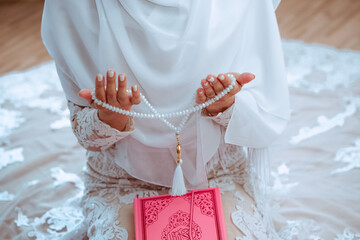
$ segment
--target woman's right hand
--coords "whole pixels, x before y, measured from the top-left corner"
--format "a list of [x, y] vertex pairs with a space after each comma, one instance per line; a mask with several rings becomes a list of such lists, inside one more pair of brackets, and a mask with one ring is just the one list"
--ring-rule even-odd
[[[95, 94], [96, 98], [103, 102], [107, 103], [113, 106], [126, 110], [131, 110], [132, 105], [136, 105], [141, 102], [140, 93], [139, 89], [137, 85], [131, 86], [131, 93], [127, 93], [127, 82], [126, 75], [122, 73], [117, 76], [114, 70], [107, 71], [106, 84], [106, 89], [105, 86], [105, 77], [101, 74], [97, 74], [95, 82]], [[101, 106], [96, 104], [92, 99], [91, 94], [91, 89], [84, 89], [79, 92], [79, 96], [87, 100], [93, 108], [98, 109], [98, 115], [99, 119], [114, 128], [120, 131], [124, 131], [129, 117], [106, 109]], [[116, 75], [118, 82], [118, 89], [116, 89]]]

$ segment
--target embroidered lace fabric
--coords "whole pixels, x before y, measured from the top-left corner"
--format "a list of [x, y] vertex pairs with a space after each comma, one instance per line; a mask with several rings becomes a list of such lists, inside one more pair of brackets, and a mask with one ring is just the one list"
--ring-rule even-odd
[[130, 118], [125, 128], [125, 132], [121, 132], [113, 128], [99, 120], [96, 109], [87, 108], [83, 111], [80, 111], [81, 107], [74, 104], [68, 101], [68, 105], [71, 115], [71, 120], [73, 131], [77, 137], [79, 144], [88, 150], [95, 151], [106, 150], [110, 146], [124, 137], [131, 133], [132, 129], [132, 119]]
[[[114, 163], [112, 159], [104, 158], [103, 151], [110, 151], [117, 147], [114, 143], [129, 135], [134, 129], [133, 121], [129, 121], [125, 131], [121, 132], [100, 121], [96, 114], [97, 110], [78, 106], [69, 101], [68, 105], [70, 113], [73, 131], [80, 144], [87, 149], [87, 163], [84, 170], [85, 190], [82, 202], [87, 229], [87, 236], [91, 239], [132, 239], [134, 230], [131, 204], [137, 194], [141, 197], [168, 194], [169, 189], [144, 182], [133, 177]], [[233, 145], [222, 144], [218, 152], [208, 163], [206, 167], [209, 181], [209, 187], [220, 187], [224, 200], [225, 213], [230, 213], [225, 216], [226, 225], [232, 225], [234, 236], [227, 236], [231, 239], [261, 239], [265, 236], [269, 236], [270, 232], [261, 213], [257, 209], [251, 195], [251, 185], [249, 175], [249, 168], [244, 148]], [[203, 115], [212, 119], [225, 128], [230, 120], [233, 105], [224, 112], [214, 117]]]
[[[283, 39], [283, 44], [291, 95], [292, 119], [288, 128], [271, 148], [271, 186], [274, 225], [280, 239], [293, 240], [317, 239], [322, 240], [360, 240], [359, 208], [360, 133], [359, 123], [360, 111], [359, 97], [360, 87], [360, 52], [335, 49], [327, 46]], [[57, 75], [54, 62], [49, 62], [28, 70], [1, 75], [0, 115], [5, 124], [1, 125], [0, 168], [0, 239], [35, 239], [39, 240], [58, 239], [87, 239], [88, 223], [83, 224], [84, 216], [82, 210], [86, 201], [90, 207], [93, 201], [97, 213], [115, 215], [105, 208], [117, 205], [107, 204], [104, 199], [120, 199], [124, 202], [119, 209], [126, 220], [114, 225], [127, 232], [104, 229], [110, 221], [98, 219], [98, 237], [102, 231], [108, 234], [127, 235], [127, 239], [133, 239], [131, 233], [133, 226], [125, 225], [132, 222], [132, 198], [136, 197], [137, 191], [125, 186], [135, 186], [132, 178], [117, 177], [122, 172], [106, 160], [96, 163], [97, 168], [91, 168], [91, 181], [87, 181], [87, 195], [80, 204], [84, 188], [80, 173], [85, 164], [85, 151], [78, 143], [70, 127], [69, 113], [61, 85]], [[229, 239], [258, 239], [264, 231], [253, 231], [264, 222], [251, 222], [250, 219], [260, 219], [252, 208], [253, 201], [244, 189], [251, 190], [251, 181], [246, 180], [248, 172], [230, 170], [234, 176], [229, 176], [231, 158], [242, 159], [229, 152], [238, 150], [229, 145], [220, 148], [218, 155], [226, 155], [227, 162], [213, 160], [208, 165], [208, 173], [216, 172], [219, 177], [210, 180], [210, 186], [220, 186], [223, 192], [222, 197], [228, 207], [224, 208], [228, 232], [235, 232]], [[140, 187], [139, 196], [167, 193], [167, 189], [151, 185]], [[123, 193], [118, 193], [119, 183], [124, 186]], [[240, 163], [241, 167], [249, 168], [245, 163]], [[95, 210], [92, 216], [97, 220]], [[235, 183], [243, 181], [243, 185]]]

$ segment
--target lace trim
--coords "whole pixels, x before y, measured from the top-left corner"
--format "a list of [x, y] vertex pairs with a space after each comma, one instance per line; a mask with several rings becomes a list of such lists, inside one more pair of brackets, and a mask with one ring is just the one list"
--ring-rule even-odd
[[238, 239], [248, 240], [253, 239], [274, 239], [272, 238], [271, 238], [269, 233], [267, 230], [267, 226], [265, 225], [266, 221], [263, 216], [257, 209], [254, 205], [252, 205], [253, 213], [247, 213], [242, 207], [238, 206], [237, 207], [237, 211], [234, 211], [231, 215], [232, 220], [235, 225], [244, 233], [245, 237], [239, 238]]
[[227, 127], [232, 115], [234, 107], [234, 104], [227, 109], [223, 112], [218, 113], [216, 116], [210, 116], [205, 107], [201, 113], [202, 116], [212, 120], [222, 126], [226, 128]]
[[91, 239], [103, 239], [110, 240], [114, 239], [127, 240], [128, 238], [128, 234], [125, 228], [119, 226], [119, 220], [117, 220], [117, 213], [119, 212], [120, 206], [112, 203], [110, 207], [108, 203], [112, 201], [116, 196], [117, 194], [110, 195], [104, 192], [108, 191], [101, 191], [98, 196], [104, 195], [108, 195], [108, 198], [105, 198], [107, 202], [98, 201], [96, 197], [92, 198], [88, 198], [85, 204], [84, 208], [86, 217], [86, 221], [89, 227], [88, 226], [87, 236]]
[[81, 107], [72, 103], [73, 102], [68, 101], [68, 107], [70, 111], [70, 116], [72, 128], [74, 133], [78, 140], [79, 144], [85, 148], [90, 151], [102, 151], [107, 149], [120, 140], [132, 133], [134, 129], [134, 126], [132, 118], [129, 118], [125, 131], [121, 132], [111, 127], [107, 124], [99, 120], [96, 109], [94, 109], [87, 107]]

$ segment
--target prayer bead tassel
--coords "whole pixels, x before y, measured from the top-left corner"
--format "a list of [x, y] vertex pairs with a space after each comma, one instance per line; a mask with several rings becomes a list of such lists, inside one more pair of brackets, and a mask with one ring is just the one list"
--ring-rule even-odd
[[177, 154], [177, 166], [174, 173], [172, 188], [172, 192], [171, 195], [174, 196], [179, 196], [183, 195], [187, 192], [185, 184], [184, 179], [183, 173], [181, 165], [182, 165], [181, 152], [181, 146], [179, 140], [179, 135], [178, 133], [176, 134], [177, 140], [177, 144], [176, 148]]

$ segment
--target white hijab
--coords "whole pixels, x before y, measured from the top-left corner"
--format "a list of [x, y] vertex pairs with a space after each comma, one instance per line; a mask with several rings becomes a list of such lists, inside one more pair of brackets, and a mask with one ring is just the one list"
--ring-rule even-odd
[[[47, 0], [44, 9], [42, 28], [42, 38], [50, 54], [54, 58], [67, 99], [79, 105], [88, 106], [88, 102], [77, 96], [80, 89], [93, 88], [95, 76], [99, 72], [103, 73], [112, 68], [127, 75], [129, 85], [137, 84], [152, 105], [160, 112], [171, 112], [186, 108], [192, 104], [193, 95], [200, 84], [200, 80], [208, 75], [230, 72], [253, 72], [257, 78], [245, 86], [241, 92], [237, 94], [235, 111], [224, 136], [219, 125], [197, 113], [191, 115], [188, 122], [181, 134], [183, 165], [185, 181], [189, 189], [207, 186], [205, 164], [213, 157], [222, 141], [242, 146], [255, 147], [267, 147], [283, 128], [288, 115], [287, 92], [280, 39], [272, 2], [265, 0], [119, 0], [60, 0]], [[105, 152], [106, 157], [115, 157], [116, 163], [132, 175], [142, 180], [165, 186], [171, 186], [173, 172], [176, 166], [175, 155], [176, 138], [174, 132], [159, 120], [135, 119], [135, 130], [132, 134], [116, 143], [116, 152]], [[133, 107], [138, 112], [150, 112], [144, 103]], [[175, 126], [180, 119], [174, 119]]]

